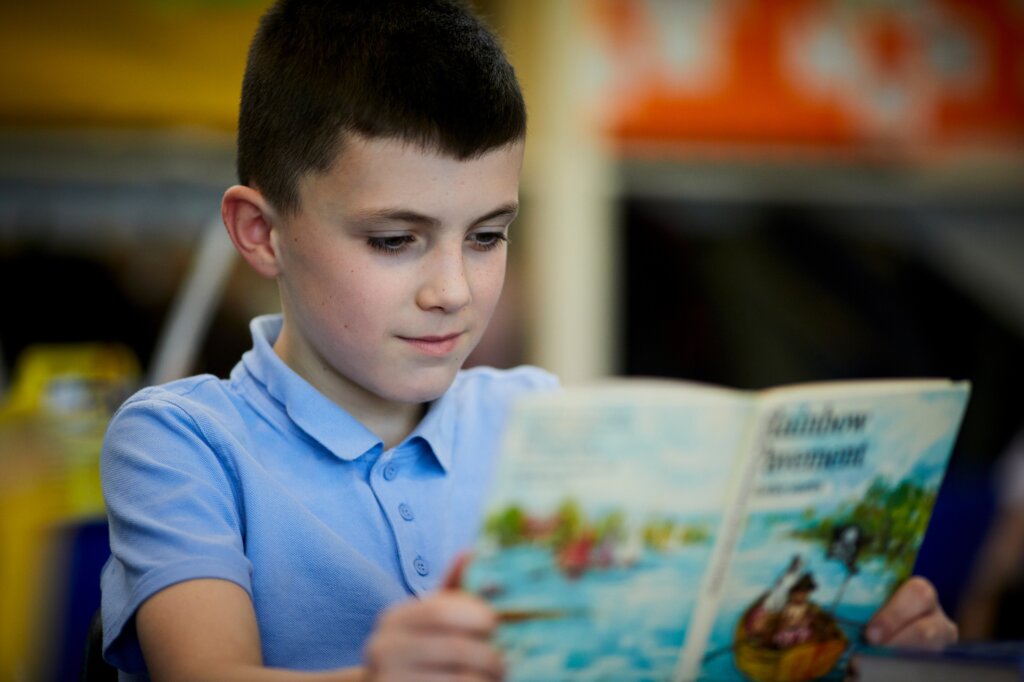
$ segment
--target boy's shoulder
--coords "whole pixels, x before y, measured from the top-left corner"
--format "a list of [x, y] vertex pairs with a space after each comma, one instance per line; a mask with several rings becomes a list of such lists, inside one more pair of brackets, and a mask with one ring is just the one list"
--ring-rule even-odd
[[203, 403], [220, 398], [227, 398], [230, 392], [227, 386], [227, 381], [210, 374], [202, 374], [175, 380], [162, 384], [144, 387], [140, 389], [125, 401], [121, 409], [143, 402], [164, 402], [182, 405], [190, 403]]
[[114, 423], [124, 418], [127, 414], [156, 416], [177, 413], [187, 420], [220, 423], [230, 423], [244, 419], [239, 411], [237, 390], [233, 389], [230, 381], [208, 374], [187, 377], [158, 385], [142, 388], [128, 398], [113, 415], [111, 422]]
[[[254, 388], [255, 382], [240, 381], [237, 377], [225, 380], [211, 375], [199, 375], [141, 389], [124, 402], [111, 419], [105, 446], [111, 446], [144, 433], [149, 440], [167, 438], [171, 440], [197, 438], [212, 445], [234, 443], [247, 447], [255, 447], [249, 434], [258, 427], [268, 424], [281, 433], [294, 433], [296, 429], [315, 435], [326, 429], [333, 434], [341, 422], [333, 420], [330, 428], [310, 424], [307, 420], [295, 421], [296, 415], [323, 414], [320, 410], [308, 410], [296, 405], [287, 405], [287, 395], [281, 395], [282, 403]], [[460, 371], [446, 393], [438, 400], [438, 409], [445, 419], [468, 420], [479, 425], [500, 428], [511, 406], [524, 395], [558, 389], [559, 381], [553, 374], [537, 367], [525, 365], [509, 369], [477, 367]]]
[[[146, 412], [177, 411], [188, 415], [193, 419], [200, 415], [211, 417], [218, 422], [246, 419], [240, 412], [240, 386], [234, 381], [203, 374], [141, 389], [126, 400], [114, 416], [115, 420], [125, 412]], [[460, 371], [445, 396], [463, 404], [484, 400], [492, 409], [510, 403], [520, 396], [528, 393], [558, 389], [560, 383], [554, 374], [535, 366], [523, 365], [507, 369], [480, 366]]]
[[172, 461], [183, 470], [193, 467], [209, 467], [218, 461], [217, 471], [237, 469], [237, 455], [251, 447], [250, 431], [257, 422], [255, 413], [243, 406], [244, 402], [229, 381], [210, 375], [197, 375], [141, 389], [127, 399], [110, 418], [101, 452], [101, 471], [104, 478], [156, 465], [163, 466]]

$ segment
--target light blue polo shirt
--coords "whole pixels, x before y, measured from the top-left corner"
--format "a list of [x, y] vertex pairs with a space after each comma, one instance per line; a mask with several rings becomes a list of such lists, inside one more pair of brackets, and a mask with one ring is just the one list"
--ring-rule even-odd
[[557, 383], [553, 376], [532, 366], [506, 370], [478, 368], [460, 372], [449, 390], [430, 406], [423, 420], [403, 442], [386, 452], [379, 438], [286, 366], [271, 348], [282, 326], [280, 316], [265, 316], [251, 322], [254, 344], [225, 381], [206, 374], [143, 390], [128, 400], [113, 417], [103, 446], [101, 472], [110, 526], [112, 556], [101, 575], [105, 657], [126, 672], [145, 673], [133, 619], [140, 604], [158, 591], [182, 580], [217, 577], [237, 583], [251, 595], [257, 615], [265, 665], [310, 670], [361, 664], [363, 646], [382, 608], [437, 588], [455, 554], [473, 544], [503, 423], [511, 402], [526, 392], [552, 389]]

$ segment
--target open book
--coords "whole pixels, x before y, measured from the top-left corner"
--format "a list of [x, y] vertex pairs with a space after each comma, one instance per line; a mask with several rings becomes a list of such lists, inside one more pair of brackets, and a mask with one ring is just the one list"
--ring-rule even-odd
[[490, 600], [503, 619], [498, 635], [513, 682], [552, 682], [568, 680], [748, 680], [784, 682], [824, 677], [842, 679], [850, 643], [858, 640], [869, 617], [911, 573], [966, 405], [970, 386], [943, 380], [862, 381], [803, 384], [750, 393], [675, 381], [624, 380], [531, 397], [520, 403], [510, 420], [480, 541], [464, 580], [466, 588]]

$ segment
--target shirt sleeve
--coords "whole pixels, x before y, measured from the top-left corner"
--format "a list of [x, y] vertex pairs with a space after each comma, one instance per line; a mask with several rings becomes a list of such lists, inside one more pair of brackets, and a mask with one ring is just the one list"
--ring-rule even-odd
[[134, 618], [138, 607], [153, 594], [173, 584], [191, 579], [216, 578], [235, 582], [251, 595], [251, 565], [244, 552], [244, 519], [235, 475], [229, 459], [221, 454], [210, 437], [210, 424], [201, 427], [202, 421], [169, 400], [150, 397], [130, 400], [114, 417], [108, 429], [101, 456], [101, 476], [110, 529], [112, 555], [101, 576], [104, 649], [107, 660], [127, 672], [146, 672], [137, 637]]

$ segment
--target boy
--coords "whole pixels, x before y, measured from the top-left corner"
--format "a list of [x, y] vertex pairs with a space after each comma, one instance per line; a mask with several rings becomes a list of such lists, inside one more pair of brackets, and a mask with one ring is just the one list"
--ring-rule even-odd
[[[492, 34], [456, 0], [370, 0], [343, 2], [281, 0], [263, 19], [251, 49], [242, 93], [238, 145], [239, 185], [226, 190], [222, 206], [223, 220], [238, 251], [257, 272], [278, 281], [284, 315], [253, 320], [254, 345], [226, 381], [200, 376], [139, 392], [112, 419], [101, 462], [114, 553], [102, 576], [106, 656], [127, 672], [163, 679], [228, 680], [501, 679], [501, 658], [488, 640], [497, 619], [483, 602], [455, 590], [457, 569], [445, 579], [445, 568], [472, 542], [505, 410], [519, 394], [554, 387], [554, 377], [534, 368], [459, 371], [492, 314], [503, 282], [507, 231], [516, 213], [526, 114], [515, 76]], [[949, 639], [935, 601], [902, 591], [879, 618], [890, 634], [925, 625], [937, 631], [928, 641]]]

